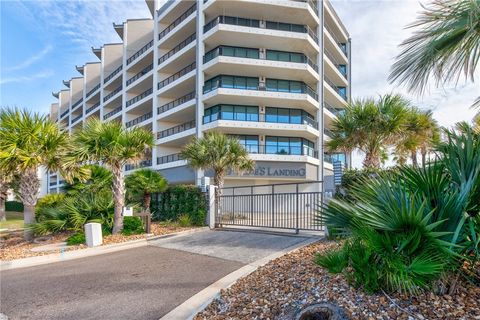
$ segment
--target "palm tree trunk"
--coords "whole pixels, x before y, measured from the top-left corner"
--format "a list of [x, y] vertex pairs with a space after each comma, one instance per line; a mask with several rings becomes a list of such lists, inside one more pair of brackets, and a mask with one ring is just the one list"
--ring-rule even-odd
[[35, 222], [35, 208], [37, 201], [38, 192], [40, 187], [40, 182], [37, 173], [37, 168], [29, 168], [22, 173], [20, 180], [19, 195], [24, 205], [24, 236], [25, 240], [30, 241], [33, 239], [33, 232], [29, 225]]
[[221, 210], [220, 205], [220, 197], [222, 194], [224, 182], [224, 179], [223, 174], [218, 173], [214, 173], [214, 182], [217, 187], [215, 190], [215, 205], [216, 211], [215, 218], [216, 224], [220, 224], [221, 223], [220, 218], [220, 214]]
[[372, 152], [367, 152], [365, 156], [365, 158], [363, 162], [363, 166], [366, 168], [380, 168], [380, 157]]
[[6, 220], [5, 205], [5, 199], [1, 194], [0, 197], [0, 221], [4, 221]]
[[426, 163], [426, 158], [427, 152], [426, 148], [422, 147], [421, 150], [421, 155], [422, 167], [424, 167]]
[[114, 199], [114, 220], [112, 233], [116, 234], [120, 233], [123, 229], [123, 216], [122, 214], [124, 206], [125, 198], [125, 192], [124, 177], [122, 167], [119, 163], [118, 165], [112, 166], [113, 183], [112, 188]]
[[143, 201], [143, 206], [146, 212], [150, 212], [151, 195], [152, 194], [148, 192], [144, 192]]
[[411, 154], [412, 163], [414, 167], [418, 167], [417, 154], [417, 152], [416, 151], [412, 151]]

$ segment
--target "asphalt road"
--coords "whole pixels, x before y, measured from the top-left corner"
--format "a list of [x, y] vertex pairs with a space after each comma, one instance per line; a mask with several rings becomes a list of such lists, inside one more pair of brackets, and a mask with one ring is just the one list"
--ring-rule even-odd
[[222, 259], [210, 256], [154, 246], [146, 246], [103, 255], [34, 267], [2, 271], [0, 275], [0, 312], [12, 319], [116, 319], [158, 319], [187, 299], [212, 283], [244, 265], [240, 262]]

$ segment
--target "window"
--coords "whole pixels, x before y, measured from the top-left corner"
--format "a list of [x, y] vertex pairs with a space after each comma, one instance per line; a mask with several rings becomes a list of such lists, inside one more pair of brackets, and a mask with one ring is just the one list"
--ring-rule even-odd
[[279, 137], [267, 136], [265, 150], [267, 154], [274, 154], [297, 155], [305, 155], [314, 156], [314, 143], [306, 139], [301, 138], [289, 137]]
[[241, 145], [243, 145], [247, 151], [247, 152], [252, 153], [259, 153], [259, 141], [258, 136], [252, 135], [235, 135], [231, 136], [234, 137], [238, 139]]
[[307, 87], [303, 82], [295, 81], [284, 80], [274, 79], [267, 79], [266, 81], [267, 91], [289, 92], [294, 93], [303, 93], [305, 92]]
[[265, 121], [273, 123], [282, 123], [303, 124], [307, 124], [316, 127], [316, 124], [312, 115], [307, 112], [300, 109], [279, 108], [271, 107], [266, 107]]
[[218, 105], [209, 108], [205, 110], [204, 117], [204, 122], [205, 124], [219, 119], [224, 120], [249, 121], [258, 121], [259, 117], [258, 112], [258, 106], [228, 105]]
[[301, 53], [290, 52], [286, 52], [273, 50], [267, 50], [266, 58], [267, 60], [282, 61], [290, 62], [303, 63], [307, 60], [305, 55]]
[[231, 76], [225, 75], [221, 75], [210, 79], [205, 82], [203, 92], [206, 93], [213, 90], [217, 89], [218, 87], [227, 88], [244, 89], [253, 90], [257, 90], [259, 81], [258, 78], [249, 77]]

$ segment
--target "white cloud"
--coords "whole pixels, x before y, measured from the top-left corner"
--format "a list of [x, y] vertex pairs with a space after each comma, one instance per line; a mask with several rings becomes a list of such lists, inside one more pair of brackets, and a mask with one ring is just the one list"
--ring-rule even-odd
[[0, 81], [0, 85], [6, 84], [9, 83], [29, 82], [35, 80], [49, 77], [53, 76], [54, 72], [51, 70], [46, 70], [48, 71], [43, 71], [26, 76], [1, 77]]
[[23, 69], [28, 67], [40, 60], [44, 57], [52, 50], [52, 46], [51, 45], [47, 45], [44, 49], [39, 52], [28, 58], [22, 62], [14, 66], [10, 67], [4, 68], [4, 71], [11, 71]]

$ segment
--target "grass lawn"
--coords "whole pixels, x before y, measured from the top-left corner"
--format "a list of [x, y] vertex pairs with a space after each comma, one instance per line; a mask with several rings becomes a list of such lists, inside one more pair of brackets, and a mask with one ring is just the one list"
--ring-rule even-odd
[[21, 212], [8, 212], [7, 210], [6, 215], [6, 221], [1, 221], [0, 224], [0, 229], [11, 229], [9, 230], [19, 229], [23, 228], [24, 225], [23, 220], [23, 213]]

